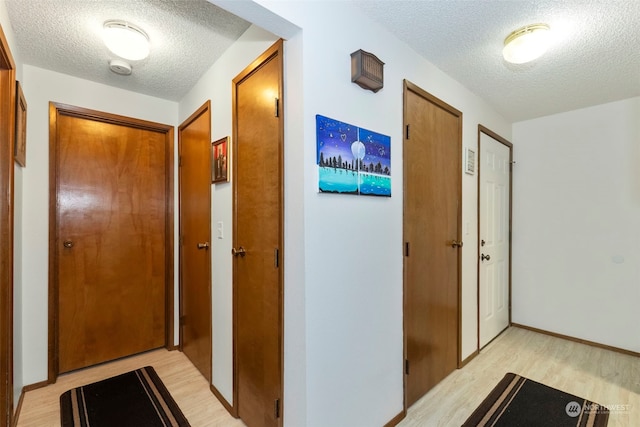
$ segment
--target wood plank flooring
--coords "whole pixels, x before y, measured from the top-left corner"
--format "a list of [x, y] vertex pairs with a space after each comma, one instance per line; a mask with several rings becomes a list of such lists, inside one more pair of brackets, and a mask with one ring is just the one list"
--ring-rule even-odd
[[[611, 415], [608, 427], [640, 427], [640, 358], [634, 357], [517, 328], [510, 328], [490, 344], [473, 360], [461, 370], [456, 370], [410, 408], [400, 427], [417, 427], [460, 426], [506, 372], [514, 372], [545, 384], [605, 405], [620, 405]], [[70, 389], [148, 365], [154, 367], [193, 427], [243, 427], [243, 423], [230, 416], [209, 390], [207, 382], [183, 354], [177, 351], [157, 350], [60, 376], [57, 383], [25, 394], [18, 427], [59, 427], [59, 395]], [[377, 426], [332, 426], [330, 427], [378, 427]]]
[[512, 327], [499, 336], [465, 367], [455, 371], [409, 408], [407, 416], [398, 426], [403, 427], [423, 427], [460, 426], [506, 373], [513, 372], [555, 388], [606, 405], [621, 405], [610, 416], [608, 427], [640, 427], [640, 358], [635, 357], [518, 328]]
[[193, 427], [245, 427], [244, 423], [230, 415], [211, 392], [207, 381], [182, 352], [159, 349], [116, 361], [62, 375], [55, 384], [25, 393], [24, 399], [17, 427], [60, 427], [59, 396], [70, 389], [97, 381], [146, 366], [152, 365], [182, 411]]

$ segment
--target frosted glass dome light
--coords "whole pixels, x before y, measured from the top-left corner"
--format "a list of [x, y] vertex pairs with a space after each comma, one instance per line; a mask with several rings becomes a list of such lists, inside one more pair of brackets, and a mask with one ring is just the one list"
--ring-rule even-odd
[[111, 20], [105, 22], [103, 28], [104, 29], [103, 38], [105, 44], [110, 51], [122, 58], [130, 60], [141, 60], [147, 57], [150, 52], [150, 48], [148, 35], [140, 28], [124, 21]]
[[543, 55], [547, 50], [549, 43], [549, 26], [545, 24], [533, 24], [521, 28], [511, 33], [504, 41], [503, 56], [505, 60], [511, 63], [518, 64], [529, 62]]

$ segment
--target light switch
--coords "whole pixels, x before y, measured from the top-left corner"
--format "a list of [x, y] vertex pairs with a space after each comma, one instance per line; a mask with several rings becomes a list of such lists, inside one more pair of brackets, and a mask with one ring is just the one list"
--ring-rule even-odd
[[219, 239], [223, 239], [224, 237], [224, 230], [223, 223], [224, 222], [220, 221], [218, 222], [217, 223], [217, 238]]

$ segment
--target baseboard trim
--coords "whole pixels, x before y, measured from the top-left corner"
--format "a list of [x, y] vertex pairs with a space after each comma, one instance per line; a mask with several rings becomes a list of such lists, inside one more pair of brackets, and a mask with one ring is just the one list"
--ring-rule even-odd
[[47, 386], [51, 383], [50, 382], [46, 380], [40, 382], [28, 385], [25, 385], [22, 390], [22, 393], [24, 393], [42, 388]]
[[403, 410], [392, 419], [383, 426], [385, 427], [393, 427], [395, 426], [406, 417], [406, 412], [407, 411]]
[[12, 427], [17, 427], [19, 418], [24, 398], [25, 393], [24, 388], [23, 388], [20, 395], [16, 409], [14, 413], [13, 418]]
[[527, 330], [571, 341], [604, 349], [619, 353], [636, 357], [640, 357], [640, 353], [604, 344], [578, 338], [557, 333], [529, 326], [516, 323], [512, 323], [512, 326]]
[[46, 387], [50, 383], [47, 381], [42, 381], [37, 383], [26, 385], [22, 388], [16, 409], [13, 416], [13, 421], [12, 426], [15, 427], [18, 425], [18, 421], [23, 403], [25, 393], [31, 391]]
[[465, 366], [477, 356], [479, 355], [479, 350], [475, 350], [475, 351], [462, 361], [461, 361], [459, 365], [459, 369], [463, 368]]
[[223, 406], [229, 413], [231, 415], [235, 418], [239, 418], [238, 417], [237, 413], [232, 405], [228, 402], [214, 385], [210, 384], [210, 390]]

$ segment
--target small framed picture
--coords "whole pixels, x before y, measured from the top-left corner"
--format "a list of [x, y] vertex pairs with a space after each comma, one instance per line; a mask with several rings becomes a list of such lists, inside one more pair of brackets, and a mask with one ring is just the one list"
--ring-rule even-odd
[[465, 173], [472, 175], [475, 173], [476, 163], [475, 151], [469, 148], [467, 148], [465, 154]]
[[20, 84], [17, 80], [16, 85], [16, 102], [15, 131], [14, 154], [15, 161], [22, 167], [26, 167], [26, 135], [27, 113], [27, 104]]
[[212, 183], [229, 182], [229, 137], [225, 137], [216, 141], [212, 142], [212, 162], [211, 177]]

